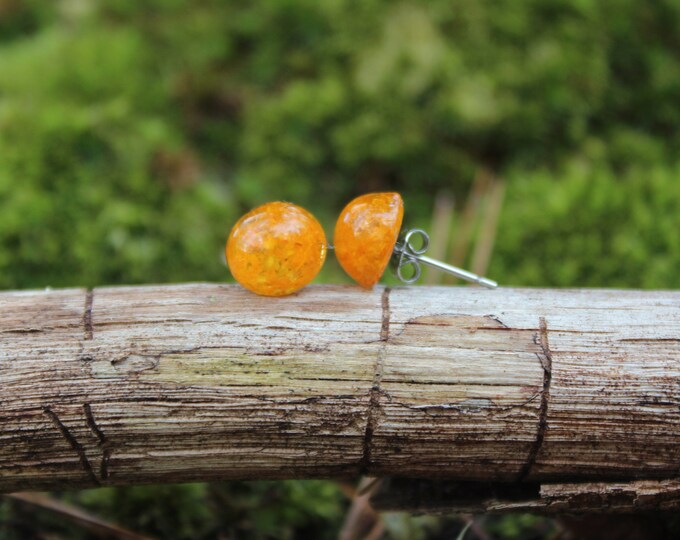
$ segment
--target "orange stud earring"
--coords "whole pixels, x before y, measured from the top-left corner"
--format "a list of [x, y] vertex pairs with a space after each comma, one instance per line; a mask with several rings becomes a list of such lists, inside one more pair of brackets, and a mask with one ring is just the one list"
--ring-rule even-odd
[[239, 219], [232, 229], [225, 248], [227, 263], [234, 278], [245, 288], [257, 294], [268, 296], [283, 296], [293, 293], [310, 283], [318, 273], [325, 261], [327, 249], [327, 241], [321, 225], [308, 211], [294, 204], [282, 202], [271, 202], [255, 208]]
[[[462, 279], [476, 283], [489, 288], [497, 288], [496, 282], [431, 258], [424, 255], [428, 247], [429, 237], [426, 232], [420, 229], [412, 229], [405, 232], [399, 241], [399, 232], [402, 224], [404, 205], [401, 197], [397, 192], [367, 194], [356, 198], [345, 207], [337, 220], [334, 235], [334, 247], [338, 261], [345, 271], [356, 281], [365, 288], [370, 288], [375, 285], [383, 274], [390, 260], [394, 257], [397, 277], [404, 283], [413, 283], [421, 276], [421, 264], [434, 267], [452, 274]], [[404, 269], [411, 267], [411, 275], [407, 276]], [[415, 242], [420, 237], [419, 248]]]
[[375, 285], [383, 274], [392, 256], [402, 223], [404, 206], [401, 196], [397, 193], [372, 193], [355, 198], [342, 211], [336, 223], [334, 234], [334, 247], [337, 259], [344, 270], [363, 287], [370, 288]]

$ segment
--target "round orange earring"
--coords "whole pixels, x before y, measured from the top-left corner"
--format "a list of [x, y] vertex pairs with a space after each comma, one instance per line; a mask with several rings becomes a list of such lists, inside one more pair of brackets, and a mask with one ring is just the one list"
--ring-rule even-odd
[[377, 283], [387, 267], [397, 241], [403, 218], [404, 206], [401, 196], [397, 193], [373, 193], [360, 196], [351, 201], [342, 211], [336, 223], [334, 234], [334, 247], [337, 259], [344, 270], [363, 287], [370, 288]]
[[245, 288], [257, 294], [268, 296], [284, 296], [295, 292], [310, 283], [318, 273], [326, 259], [327, 245], [326, 238], [322, 227], [312, 214], [297, 205], [283, 202], [271, 202], [255, 208], [239, 219], [232, 229], [225, 248], [227, 263], [234, 278]]
[[[342, 211], [336, 223], [334, 235], [334, 247], [338, 261], [345, 271], [356, 281], [365, 288], [370, 288], [377, 283], [383, 274], [390, 260], [394, 255], [397, 278], [406, 283], [413, 283], [420, 277], [422, 264], [434, 267], [452, 274], [460, 278], [491, 288], [498, 287], [496, 282], [461, 269], [433, 259], [424, 255], [428, 247], [429, 237], [426, 232], [420, 229], [412, 229], [404, 233], [401, 242], [399, 238], [404, 210], [403, 200], [399, 194], [394, 192], [365, 194], [352, 200]], [[411, 268], [411, 276], [406, 275], [404, 268]], [[416, 240], [420, 236], [419, 247]]]

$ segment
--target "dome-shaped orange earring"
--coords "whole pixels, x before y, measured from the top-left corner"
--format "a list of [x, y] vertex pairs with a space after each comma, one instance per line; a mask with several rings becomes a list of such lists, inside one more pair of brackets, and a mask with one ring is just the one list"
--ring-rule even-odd
[[243, 287], [257, 294], [268, 296], [284, 296], [297, 291], [312, 281], [323, 265], [327, 251], [327, 241], [322, 227], [312, 214], [297, 205], [283, 202], [271, 202], [255, 208], [239, 219], [232, 229], [225, 248], [227, 263], [233, 276]]
[[[402, 198], [398, 193], [371, 193], [355, 198], [342, 211], [336, 223], [334, 235], [334, 247], [338, 261], [345, 271], [356, 281], [365, 288], [370, 288], [375, 285], [383, 274], [391, 258], [395, 256], [396, 274], [402, 282], [413, 283], [420, 277], [422, 264], [434, 267], [452, 274], [460, 278], [491, 288], [498, 287], [496, 282], [461, 269], [435, 260], [424, 255], [428, 247], [429, 237], [426, 232], [420, 229], [413, 229], [405, 232], [399, 242], [399, 233], [403, 218], [404, 206]], [[408, 278], [403, 270], [411, 266], [412, 274]], [[420, 236], [420, 247], [416, 247], [415, 240]]]

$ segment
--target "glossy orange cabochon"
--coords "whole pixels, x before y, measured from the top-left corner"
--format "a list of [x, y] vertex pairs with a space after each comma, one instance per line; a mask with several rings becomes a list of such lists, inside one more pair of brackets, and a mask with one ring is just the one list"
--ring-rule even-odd
[[299, 290], [313, 280], [321, 268], [326, 258], [327, 244], [324, 232], [320, 224], [308, 211], [294, 204], [282, 202], [271, 202], [258, 207], [245, 214], [234, 226], [229, 236], [226, 247], [226, 256], [230, 271], [236, 280], [245, 288], [260, 295], [271, 296], [284, 296]]
[[334, 243], [337, 259], [345, 271], [363, 287], [370, 288], [377, 283], [384, 272], [391, 256], [400, 231], [403, 217], [403, 201], [399, 193], [388, 192], [366, 194], [351, 201], [343, 210], [335, 224]]

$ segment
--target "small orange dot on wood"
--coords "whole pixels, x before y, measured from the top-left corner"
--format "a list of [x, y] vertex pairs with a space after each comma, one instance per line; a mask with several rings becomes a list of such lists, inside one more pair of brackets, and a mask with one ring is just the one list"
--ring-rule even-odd
[[334, 235], [334, 245], [337, 258], [344, 270], [363, 287], [370, 288], [375, 285], [383, 274], [393, 252], [401, 228], [404, 206], [400, 194], [393, 192], [366, 194], [355, 199], [346, 206], [337, 220]]
[[321, 268], [326, 258], [327, 242], [323, 229], [319, 223], [308, 211], [294, 204], [282, 202], [271, 202], [258, 207], [245, 214], [234, 226], [229, 236], [226, 247], [226, 256], [230, 271], [234, 277], [243, 287], [257, 294], [268, 296], [282, 296], [290, 294], [302, 288], [312, 281]]

